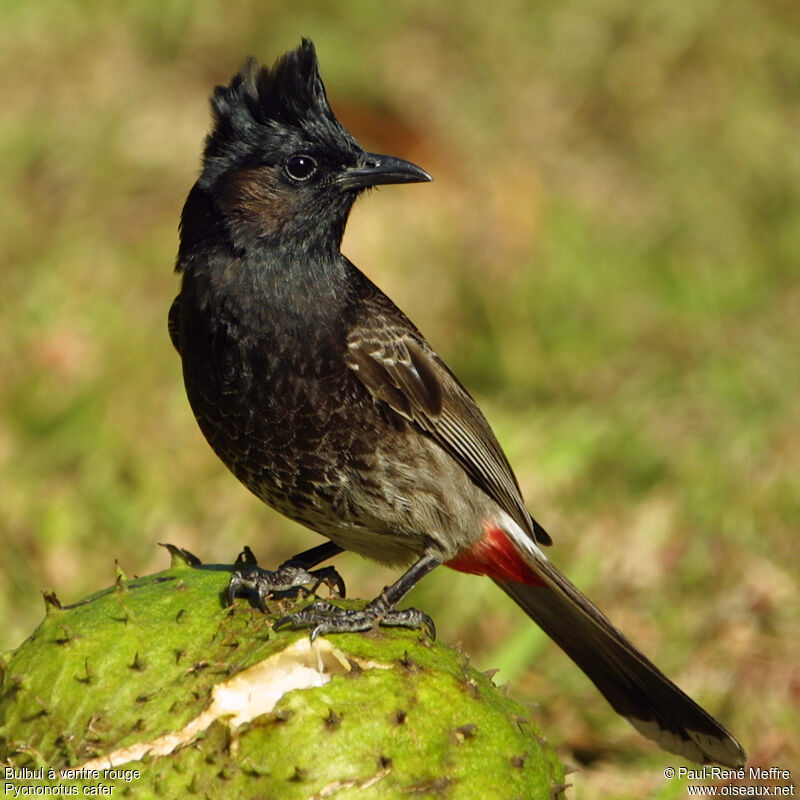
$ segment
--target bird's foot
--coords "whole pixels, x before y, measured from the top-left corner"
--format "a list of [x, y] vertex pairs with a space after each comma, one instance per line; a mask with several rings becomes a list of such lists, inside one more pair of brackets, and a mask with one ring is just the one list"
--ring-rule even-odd
[[366, 631], [378, 626], [393, 627], [401, 627], [424, 630], [433, 640], [436, 636], [435, 625], [429, 615], [415, 608], [399, 610], [386, 607], [380, 597], [361, 609], [344, 609], [325, 601], [318, 601], [299, 611], [282, 618], [274, 626], [276, 630], [310, 628], [310, 637], [312, 641], [321, 635], [332, 633], [345, 633]]
[[296, 597], [301, 594], [313, 594], [322, 585], [327, 586], [331, 597], [345, 597], [345, 586], [341, 577], [333, 567], [327, 567], [311, 570], [307, 569], [294, 559], [290, 559], [273, 571], [267, 570], [258, 566], [255, 557], [248, 546], [236, 558], [235, 567], [227, 588], [227, 598], [229, 606], [237, 596], [247, 597], [260, 610], [265, 611], [267, 598], [280, 595]]

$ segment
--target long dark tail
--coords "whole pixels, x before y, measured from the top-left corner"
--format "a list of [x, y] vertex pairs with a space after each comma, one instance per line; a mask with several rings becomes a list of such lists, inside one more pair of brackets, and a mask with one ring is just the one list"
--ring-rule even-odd
[[628, 720], [638, 731], [664, 749], [699, 763], [714, 762], [733, 767], [741, 766], [746, 760], [746, 753], [730, 733], [668, 678], [626, 639], [590, 601], [546, 560], [537, 558], [534, 569], [543, 585], [532, 585], [506, 580], [494, 580], [569, 656], [591, 680], [617, 712]]

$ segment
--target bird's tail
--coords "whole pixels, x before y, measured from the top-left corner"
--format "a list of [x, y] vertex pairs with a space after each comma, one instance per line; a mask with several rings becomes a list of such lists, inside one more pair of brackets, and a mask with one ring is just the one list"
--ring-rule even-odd
[[624, 637], [586, 597], [543, 557], [532, 555], [524, 559], [537, 577], [533, 584], [495, 577], [495, 582], [555, 641], [590, 679], [617, 712], [628, 720], [640, 733], [668, 751], [700, 763], [714, 762], [733, 767], [741, 766], [746, 761], [746, 753], [730, 733], [668, 678]]

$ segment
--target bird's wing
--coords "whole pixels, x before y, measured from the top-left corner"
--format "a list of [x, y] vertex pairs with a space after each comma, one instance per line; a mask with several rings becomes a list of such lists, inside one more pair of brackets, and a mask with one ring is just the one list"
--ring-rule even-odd
[[541, 544], [551, 544], [550, 536], [533, 519], [525, 507], [516, 478], [493, 432], [474, 400], [413, 325], [394, 305], [380, 295], [365, 306], [359, 319], [349, 328], [347, 362], [357, 377], [375, 398], [424, 431], [458, 461], [476, 485], [484, 491]]
[[175, 298], [169, 310], [168, 319], [168, 330], [170, 338], [176, 350], [180, 353], [180, 316], [181, 296], [179, 293]]

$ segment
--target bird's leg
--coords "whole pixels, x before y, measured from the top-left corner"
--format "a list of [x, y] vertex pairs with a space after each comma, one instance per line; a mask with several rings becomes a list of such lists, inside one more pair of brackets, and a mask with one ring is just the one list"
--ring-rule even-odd
[[256, 559], [250, 548], [246, 546], [236, 559], [235, 568], [228, 585], [227, 596], [230, 605], [237, 596], [247, 596], [260, 610], [266, 610], [266, 600], [271, 594], [296, 592], [302, 590], [312, 593], [322, 584], [326, 585], [333, 596], [345, 597], [345, 587], [342, 579], [334, 567], [326, 567], [314, 570], [312, 568], [321, 562], [342, 552], [342, 548], [332, 542], [327, 542], [292, 557], [273, 571], [266, 570], [258, 566]]
[[441, 563], [440, 558], [426, 553], [393, 584], [385, 588], [381, 594], [360, 610], [339, 608], [328, 602], [318, 601], [300, 611], [284, 617], [275, 624], [275, 628], [310, 628], [311, 640], [323, 634], [365, 631], [380, 626], [425, 629], [431, 637], [435, 638], [435, 625], [428, 615], [415, 608], [396, 610], [395, 606], [419, 580]]

